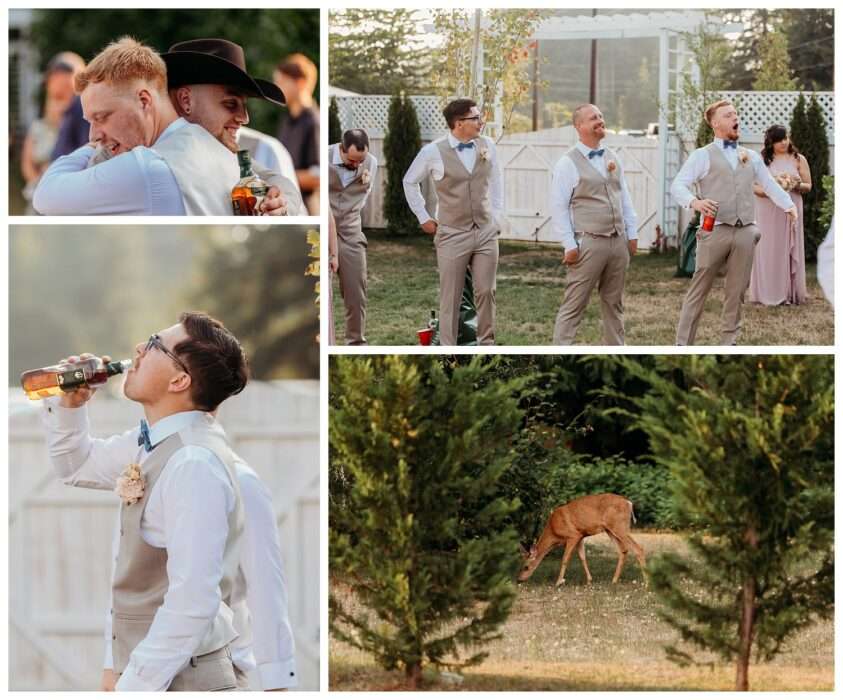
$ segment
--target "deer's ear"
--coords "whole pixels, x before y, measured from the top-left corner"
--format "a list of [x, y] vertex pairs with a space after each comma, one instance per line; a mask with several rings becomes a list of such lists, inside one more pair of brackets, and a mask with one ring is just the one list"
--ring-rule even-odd
[[528, 556], [529, 553], [527, 549], [519, 542], [519, 550], [522, 556]]

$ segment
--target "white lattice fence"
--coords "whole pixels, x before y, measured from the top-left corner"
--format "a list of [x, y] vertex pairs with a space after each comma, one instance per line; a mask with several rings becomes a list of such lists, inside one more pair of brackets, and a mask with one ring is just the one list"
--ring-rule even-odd
[[[366, 95], [364, 96], [354, 96], [336, 97], [338, 105], [340, 122], [343, 130], [354, 128], [364, 129], [371, 138], [382, 138], [386, 135], [390, 97], [386, 95]], [[448, 129], [442, 113], [443, 106], [436, 96], [411, 96], [410, 99], [415, 107], [420, 127], [422, 140], [430, 141], [443, 134]]]
[[[64, 486], [52, 475], [36, 405], [29, 403], [14, 391], [9, 424], [9, 586], [10, 590], [9, 643], [9, 685], [12, 690], [91, 690], [97, 688], [103, 662], [103, 627], [109, 592], [111, 539], [117, 510], [114, 494]], [[220, 419], [238, 453], [256, 470], [272, 493], [288, 580], [290, 619], [296, 638], [300, 688], [315, 691], [319, 686], [319, 415], [317, 382], [252, 383], [245, 392], [222, 405]], [[141, 415], [137, 404], [99, 394], [90, 405], [91, 425], [99, 436], [121, 432], [137, 422]]]

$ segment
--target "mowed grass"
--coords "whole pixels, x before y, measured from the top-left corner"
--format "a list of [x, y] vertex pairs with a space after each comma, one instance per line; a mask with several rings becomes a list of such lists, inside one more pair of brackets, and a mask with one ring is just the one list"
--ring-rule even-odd
[[[368, 231], [368, 304], [367, 339], [371, 345], [416, 345], [416, 330], [426, 326], [430, 309], [438, 309], [438, 276], [432, 239], [425, 237], [390, 238], [380, 231]], [[552, 345], [554, 319], [564, 296], [565, 274], [560, 246], [522, 242], [501, 242], [497, 282], [497, 345]], [[635, 256], [627, 274], [625, 297], [626, 340], [628, 345], [673, 345], [680, 308], [690, 280], [673, 277], [676, 265], [676, 253]], [[825, 299], [816, 280], [815, 265], [807, 270], [810, 301], [805, 305], [772, 307], [745, 304], [740, 345], [832, 345], [834, 341], [834, 310]], [[696, 341], [698, 345], [719, 345], [724, 279], [720, 277], [708, 298]], [[576, 339], [577, 345], [599, 345], [603, 343], [599, 300], [595, 289]], [[344, 343], [344, 310], [336, 281], [334, 289], [334, 320], [338, 344]]]
[[[695, 651], [696, 658], [712, 662], [712, 666], [682, 668], [665, 659], [664, 645], [677, 643], [679, 635], [659, 619], [657, 597], [645, 587], [639, 567], [631, 552], [619, 584], [612, 586], [611, 579], [617, 559], [616, 550], [605, 534], [587, 539], [587, 555], [594, 582], [588, 587], [578, 558], [574, 555], [566, 573], [566, 584], [558, 589], [554, 586], [561, 562], [561, 549], [549, 555], [527, 582], [520, 585], [512, 613], [501, 631], [502, 638], [484, 647], [490, 655], [481, 665], [462, 671], [463, 681], [454, 685], [431, 669], [425, 673], [425, 690], [731, 690], [734, 686], [734, 666]], [[773, 662], [750, 666], [750, 684], [752, 690], [833, 690], [833, 623], [824, 620], [797, 634]], [[330, 689], [335, 690], [406, 690], [403, 673], [383, 671], [368, 655], [332, 638], [330, 642]], [[647, 557], [665, 550], [684, 551], [683, 539], [677, 535], [633, 531], [633, 537], [644, 547]], [[351, 605], [356, 603], [345, 588], [334, 584], [333, 591]]]

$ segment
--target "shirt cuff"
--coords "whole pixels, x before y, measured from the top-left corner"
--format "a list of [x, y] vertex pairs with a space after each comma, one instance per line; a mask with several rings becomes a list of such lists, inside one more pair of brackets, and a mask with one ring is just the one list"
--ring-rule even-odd
[[627, 231], [626, 234], [627, 240], [631, 241], [634, 240], [638, 240], [639, 236], [638, 234], [637, 228], [637, 226], [636, 229], [631, 231]]
[[65, 407], [60, 405], [60, 397], [56, 396], [52, 396], [43, 400], [43, 406], [45, 418], [50, 423], [52, 427], [65, 430], [76, 431], [84, 429], [87, 422], [87, 412], [84, 406], [76, 408]]
[[564, 232], [562, 235], [562, 244], [565, 252], [572, 250], [577, 248], [577, 243], [575, 235], [572, 231], [570, 232]]
[[295, 666], [295, 658], [284, 661], [273, 662], [259, 665], [258, 670], [263, 691], [295, 687], [299, 684]]
[[154, 692], [166, 690], [166, 688], [157, 687], [145, 681], [138, 676], [134, 669], [133, 665], [131, 661], [119, 678], [115, 688], [116, 691], [131, 691]]

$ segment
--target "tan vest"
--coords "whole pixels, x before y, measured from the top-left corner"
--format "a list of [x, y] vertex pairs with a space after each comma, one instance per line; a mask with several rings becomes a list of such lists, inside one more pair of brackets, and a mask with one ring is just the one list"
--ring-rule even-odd
[[446, 233], [471, 231], [475, 226], [484, 231], [495, 225], [491, 209], [491, 201], [489, 192], [492, 173], [491, 158], [481, 158], [481, 152], [489, 150], [489, 140], [481, 136], [475, 141], [476, 157], [473, 171], [469, 174], [447, 137], [436, 142], [443, 162], [444, 174], [440, 180], [434, 180], [438, 201], [438, 228]]
[[[571, 204], [575, 233], [587, 232], [594, 235], [609, 236], [615, 234], [624, 235], [625, 231], [622, 209], [621, 192], [621, 176], [619, 167], [608, 173], [606, 178], [592, 165], [576, 146], [567, 153], [577, 170], [579, 177], [579, 181], [572, 194]], [[607, 163], [613, 161], [617, 164], [617, 158], [611, 150], [605, 149], [605, 158]]]
[[154, 144], [151, 149], [163, 158], [173, 173], [180, 190], [187, 215], [196, 216], [229, 216], [233, 214], [231, 202], [231, 191], [240, 178], [237, 157], [205, 129], [195, 124], [188, 123]]
[[365, 242], [365, 237], [362, 232], [362, 208], [371, 183], [363, 183], [363, 172], [370, 172], [372, 157], [368, 152], [359, 170], [358, 176], [344, 187], [340, 174], [342, 170], [340, 166], [333, 163], [333, 149], [340, 148], [338, 144], [330, 145], [329, 172], [329, 199], [332, 212], [336, 221], [338, 236], [348, 241], [357, 238], [362, 238]]
[[117, 674], [124, 671], [133, 650], [146, 636], [156, 613], [163, 603], [169, 584], [166, 568], [168, 551], [147, 544], [140, 532], [141, 520], [148, 497], [161, 473], [177, 450], [186, 445], [200, 446], [211, 450], [225, 466], [236, 496], [235, 506], [228, 518], [229, 531], [224, 550], [223, 575], [220, 585], [222, 601], [217, 613], [200, 645], [191, 655], [198, 656], [223, 648], [237, 637], [231, 607], [242, 594], [243, 585], [235, 585], [239, 572], [239, 544], [244, 525], [244, 516], [234, 464], [235, 459], [222, 428], [209, 417], [206, 421], [195, 421], [186, 428], [157, 444], [143, 466], [146, 482], [143, 496], [140, 501], [130, 506], [121, 503], [120, 518], [120, 543], [113, 582], [112, 641], [114, 669]]
[[[708, 152], [710, 164], [708, 173], [699, 182], [700, 196], [705, 199], [711, 199], [719, 203], [716, 221], [734, 226], [739, 220], [743, 225], [755, 221], [755, 198], [753, 188], [755, 177], [751, 161], [743, 163], [738, 160], [737, 168], [733, 170], [719, 146], [713, 143], [705, 147]], [[738, 156], [743, 148], [738, 145]]]

